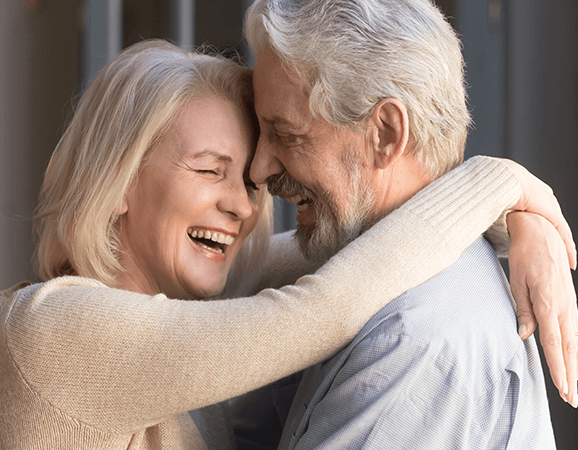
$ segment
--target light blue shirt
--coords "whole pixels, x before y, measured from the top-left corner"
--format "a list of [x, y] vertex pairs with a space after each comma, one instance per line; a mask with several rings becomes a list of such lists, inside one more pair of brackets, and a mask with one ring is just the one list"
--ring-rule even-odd
[[311, 450], [316, 449], [406, 449], [410, 450], [427, 449], [528, 449], [546, 450], [555, 448], [542, 370], [534, 337], [523, 342], [518, 338], [516, 319], [505, 277], [489, 244], [481, 238], [466, 250], [458, 262], [434, 278], [394, 300], [371, 319], [351, 344], [330, 360], [309, 368], [305, 373], [288, 416], [279, 449]]

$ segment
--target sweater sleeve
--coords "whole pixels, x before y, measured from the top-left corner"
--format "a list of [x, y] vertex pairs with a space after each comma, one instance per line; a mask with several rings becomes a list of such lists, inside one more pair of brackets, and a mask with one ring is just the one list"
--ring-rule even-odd
[[[272, 237], [266, 259], [260, 267], [258, 273], [254, 274], [255, 281], [252, 292], [257, 292], [265, 288], [275, 288], [294, 283], [299, 277], [317, 270], [322, 264], [306, 260], [300, 253], [297, 242], [293, 239], [294, 231], [283, 232]], [[467, 208], [478, 208], [480, 203], [474, 200], [474, 196], [483, 195], [490, 203], [489, 207], [499, 206], [495, 203], [493, 195], [509, 195], [499, 188], [493, 192], [481, 190], [487, 188], [485, 182], [480, 177], [487, 178], [486, 182], [490, 182], [491, 173], [484, 173], [484, 170], [495, 170], [493, 162], [487, 165], [491, 158], [483, 156], [476, 156], [442, 180], [445, 187], [441, 186], [434, 192], [429, 191], [434, 189], [429, 187], [423, 191], [425, 201], [430, 203], [434, 209], [436, 203], [440, 202], [439, 209], [445, 209], [449, 202], [455, 201], [453, 197], [444, 199], [447, 195], [444, 188], [456, 195], [461, 195], [457, 188], [451, 187], [454, 182], [462, 183], [463, 187], [473, 197], [463, 199], [464, 212], [463, 219], [465, 223], [470, 219], [464, 214]], [[489, 241], [499, 257], [507, 257], [511, 243], [507, 228], [506, 217], [509, 210], [505, 209], [490, 226], [487, 230], [481, 230], [474, 222], [466, 225], [479, 234], [484, 233], [484, 237]], [[447, 245], [454, 245], [456, 249], [461, 252], [464, 248], [456, 241], [451, 241]], [[460, 217], [458, 212], [454, 210], [451, 214], [457, 213], [450, 221]], [[435, 214], [440, 211], [435, 209], [431, 212]], [[514, 190], [512, 196], [518, 191]], [[459, 171], [464, 171], [460, 176]], [[507, 190], [507, 185], [502, 188]], [[495, 175], [500, 176], [496, 171]]]
[[328, 358], [351, 340], [369, 318], [390, 301], [409, 289], [422, 283], [453, 263], [464, 249], [520, 197], [520, 187], [515, 175], [501, 162], [487, 158], [475, 158], [431, 184], [332, 258], [314, 274], [301, 277], [294, 285], [264, 290], [252, 297], [208, 302], [171, 300], [162, 295], [151, 296], [109, 288], [95, 281], [77, 277], [64, 277], [20, 290], [6, 323], [6, 340], [15, 363], [30, 389], [63, 412], [91, 426], [112, 432], [129, 433], [155, 423], [175, 413], [198, 408], [242, 394]]
[[289, 231], [274, 235], [271, 239], [267, 255], [258, 272], [255, 277], [254, 284], [250, 293], [255, 293], [267, 288], [273, 288], [277, 289], [283, 286], [295, 283], [298, 278], [304, 275], [312, 273], [322, 265], [320, 262], [315, 262], [305, 259], [299, 250], [299, 246], [293, 237], [295, 231]]

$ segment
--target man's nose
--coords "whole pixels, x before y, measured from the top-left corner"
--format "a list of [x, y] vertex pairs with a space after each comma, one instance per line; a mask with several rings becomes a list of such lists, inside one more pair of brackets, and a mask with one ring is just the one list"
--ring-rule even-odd
[[264, 184], [270, 176], [281, 174], [285, 170], [283, 165], [279, 159], [273, 146], [260, 137], [258, 141], [255, 153], [250, 170], [250, 178], [257, 184]]

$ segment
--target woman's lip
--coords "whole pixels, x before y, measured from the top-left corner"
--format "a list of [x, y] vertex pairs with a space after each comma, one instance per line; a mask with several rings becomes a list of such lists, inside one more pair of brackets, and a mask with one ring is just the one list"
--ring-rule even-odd
[[200, 253], [204, 256], [215, 261], [220, 263], [225, 262], [225, 256], [226, 248], [221, 252], [216, 252], [203, 244], [194, 240], [189, 236], [189, 240], [194, 250]]

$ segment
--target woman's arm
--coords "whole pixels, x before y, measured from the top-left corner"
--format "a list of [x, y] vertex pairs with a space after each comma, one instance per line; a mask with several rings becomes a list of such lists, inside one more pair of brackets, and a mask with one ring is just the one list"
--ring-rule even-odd
[[301, 276], [315, 272], [323, 263], [310, 261], [305, 259], [299, 250], [299, 247], [293, 236], [295, 231], [288, 231], [272, 236], [266, 257], [256, 273], [251, 275], [255, 277], [250, 293], [253, 294], [267, 288], [272, 288], [277, 289], [283, 286], [295, 283]]
[[[528, 172], [525, 168], [510, 160], [502, 160], [516, 175], [521, 184], [522, 194], [512, 209], [520, 213], [507, 215], [508, 228], [512, 237], [512, 245], [509, 256], [511, 286], [518, 305], [517, 314], [521, 337], [525, 339], [533, 333], [538, 322], [540, 326], [540, 338], [552, 378], [563, 399], [576, 407], [578, 406], [578, 393], [576, 381], [578, 377], [578, 313], [576, 305], [576, 293], [568, 268], [576, 269], [577, 259], [576, 246], [573, 240], [570, 228], [563, 216], [559, 205], [550, 187]], [[536, 214], [548, 220], [550, 224], [535, 215]]]
[[553, 380], [562, 398], [574, 406], [578, 406], [578, 398], [576, 382], [578, 351], [578, 314], [576, 302], [576, 293], [569, 268], [567, 248], [552, 224], [538, 215], [525, 212], [513, 212], [508, 215], [508, 224], [512, 237], [512, 245], [510, 253], [510, 270], [511, 288], [518, 305], [517, 314], [521, 337], [525, 339], [533, 333], [537, 320], [540, 326], [540, 339]]
[[409, 289], [422, 283], [453, 263], [464, 249], [506, 209], [512, 206], [520, 196], [518, 180], [506, 166], [496, 160], [476, 159], [433, 183], [349, 245], [314, 274], [302, 277], [292, 286], [264, 290], [254, 297], [212, 302], [171, 300], [162, 295], [150, 296], [105, 287], [94, 281], [76, 277], [65, 277], [20, 290], [6, 325], [8, 346], [23, 378], [36, 393], [60, 410], [94, 427], [120, 433], [128, 433], [175, 413], [198, 408], [250, 391], [329, 357], [352, 339], [365, 322], [387, 303]]

